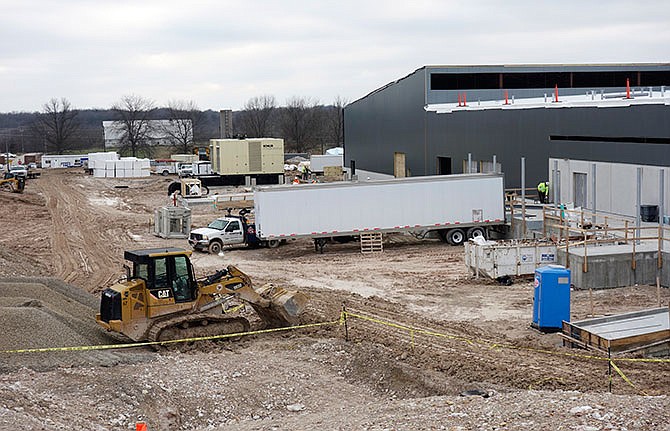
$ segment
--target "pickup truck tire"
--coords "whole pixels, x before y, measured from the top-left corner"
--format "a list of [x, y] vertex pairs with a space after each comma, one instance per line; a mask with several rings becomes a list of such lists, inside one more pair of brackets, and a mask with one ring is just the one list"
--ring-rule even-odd
[[467, 235], [468, 239], [472, 239], [474, 238], [481, 237], [486, 240], [486, 232], [485, 228], [477, 226], [478, 227], [472, 227], [467, 231]]
[[465, 234], [462, 229], [450, 229], [446, 234], [446, 239], [449, 244], [454, 245], [462, 245], [465, 240]]
[[220, 253], [222, 248], [222, 244], [218, 241], [212, 241], [209, 246], [208, 249], [209, 253], [214, 254], [218, 254]]
[[267, 245], [270, 248], [275, 248], [279, 247], [280, 243], [280, 240], [276, 240], [274, 239], [272, 240], [268, 240]]

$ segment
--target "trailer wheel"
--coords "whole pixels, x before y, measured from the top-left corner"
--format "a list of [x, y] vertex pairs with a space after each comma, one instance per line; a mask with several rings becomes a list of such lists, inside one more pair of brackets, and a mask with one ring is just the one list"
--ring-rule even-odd
[[473, 239], [479, 237], [486, 239], [486, 231], [484, 228], [477, 226], [479, 227], [472, 227], [467, 231], [467, 235], [468, 239]]
[[162, 176], [167, 176], [169, 174], [168, 170], [163, 170], [161, 173]]
[[271, 239], [273, 240], [268, 240], [268, 242], [267, 243], [269, 248], [275, 248], [279, 247], [280, 243], [280, 241], [275, 239]]
[[211, 242], [208, 249], [211, 254], [218, 254], [221, 252], [222, 246], [220, 242], [218, 241], [214, 241], [212, 242]]
[[452, 229], [447, 232], [446, 237], [448, 243], [452, 245], [461, 245], [465, 240], [465, 235], [462, 229]]

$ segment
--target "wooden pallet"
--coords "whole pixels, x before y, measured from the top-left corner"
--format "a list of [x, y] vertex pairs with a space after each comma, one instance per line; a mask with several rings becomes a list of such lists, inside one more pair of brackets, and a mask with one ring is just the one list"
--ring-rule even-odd
[[378, 232], [372, 233], [361, 233], [360, 238], [361, 254], [378, 253], [383, 252], [383, 240], [382, 233]]

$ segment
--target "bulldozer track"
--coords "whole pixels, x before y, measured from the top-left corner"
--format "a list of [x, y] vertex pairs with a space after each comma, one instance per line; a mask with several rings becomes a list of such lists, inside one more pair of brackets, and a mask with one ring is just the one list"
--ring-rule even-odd
[[152, 325], [147, 334], [147, 339], [152, 342], [159, 341], [165, 341], [222, 335], [229, 334], [247, 332], [250, 328], [250, 324], [248, 320], [242, 317], [237, 316], [235, 317], [203, 313], [179, 316], [159, 321]]

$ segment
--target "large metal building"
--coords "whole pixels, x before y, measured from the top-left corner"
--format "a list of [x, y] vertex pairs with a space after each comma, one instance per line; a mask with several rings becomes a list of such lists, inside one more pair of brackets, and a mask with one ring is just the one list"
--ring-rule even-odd
[[549, 178], [549, 157], [664, 166], [670, 165], [670, 63], [659, 64], [444, 66], [426, 66], [351, 103], [345, 109], [345, 160], [348, 167], [353, 160], [357, 169], [400, 175], [430, 175], [492, 170], [492, 159], [496, 156], [497, 168], [506, 174], [506, 187], [520, 187], [520, 159], [525, 156], [527, 185]]

